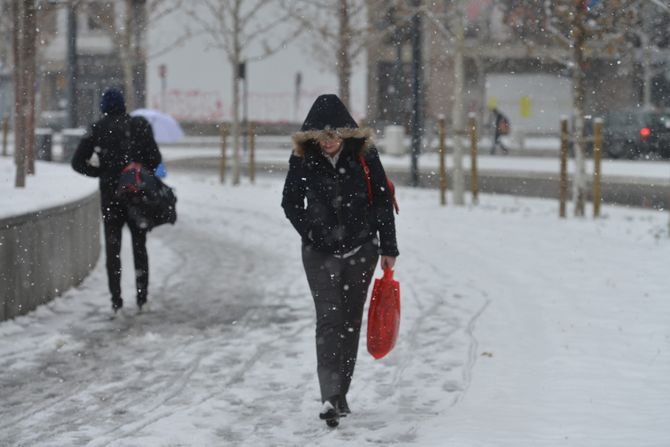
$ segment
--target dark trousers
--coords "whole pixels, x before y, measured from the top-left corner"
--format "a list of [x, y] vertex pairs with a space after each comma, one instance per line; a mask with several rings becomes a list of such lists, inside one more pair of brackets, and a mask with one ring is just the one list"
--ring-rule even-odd
[[149, 275], [148, 264], [148, 256], [146, 246], [146, 230], [139, 228], [128, 221], [125, 207], [113, 201], [102, 205], [106, 254], [106, 264], [109, 288], [113, 301], [121, 300], [121, 260], [120, 256], [123, 225], [128, 224], [131, 233], [136, 282], [137, 296], [138, 302], [146, 301]]
[[315, 251], [309, 246], [303, 245], [302, 252], [303, 264], [314, 301], [316, 312], [316, 336], [317, 368], [322, 402], [334, 396], [344, 396], [348, 392], [356, 362], [362, 318], [368, 291], [378, 258], [378, 247], [374, 242], [368, 242], [361, 247], [357, 253], [348, 258], [340, 259], [331, 254]]
[[491, 149], [491, 155], [495, 154], [496, 148], [499, 146], [504, 154], [508, 153], [508, 149], [503, 145], [500, 139], [501, 135], [496, 131], [494, 135], [492, 148]]

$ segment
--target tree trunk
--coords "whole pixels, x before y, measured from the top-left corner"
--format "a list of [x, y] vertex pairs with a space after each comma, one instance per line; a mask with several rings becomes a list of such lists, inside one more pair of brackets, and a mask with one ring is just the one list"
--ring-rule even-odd
[[339, 28], [339, 46], [337, 54], [337, 71], [339, 86], [339, 94], [340, 98], [346, 107], [350, 108], [350, 83], [352, 68], [352, 62], [350, 57], [351, 39], [351, 34], [349, 14], [349, 7], [348, 0], [339, 0], [338, 10]]
[[463, 91], [464, 87], [463, 70], [464, 22], [464, 18], [461, 1], [456, 5], [455, 30], [456, 40], [455, 44], [454, 61], [454, 82], [452, 102], [452, 132], [454, 144], [454, 154], [453, 183], [454, 205], [465, 205], [464, 190], [463, 153], [462, 141], [463, 121]]
[[35, 93], [36, 75], [36, 48], [37, 26], [35, 0], [26, 0], [24, 13], [25, 17], [24, 34], [23, 38], [25, 39], [24, 46], [25, 58], [24, 65], [25, 81], [24, 86], [25, 98], [25, 102], [27, 109], [24, 113], [26, 117], [25, 124], [25, 132], [26, 170], [27, 174], [35, 174], [35, 115], [36, 97]]
[[584, 98], [585, 94], [584, 83], [584, 49], [585, 41], [584, 18], [585, 12], [583, 8], [579, 7], [573, 23], [573, 100], [574, 138], [575, 170], [573, 180], [573, 200], [575, 208], [575, 216], [581, 217], [585, 216], [586, 184], [586, 173], [584, 149], [584, 127], [583, 123], [584, 111]]
[[240, 101], [239, 74], [239, 67], [240, 59], [239, 55], [234, 56], [233, 69], [233, 117], [232, 123], [233, 145], [233, 185], [239, 185], [241, 172], [240, 161], [240, 120], [239, 115]]
[[233, 177], [232, 184], [235, 186], [240, 184], [241, 169], [240, 144], [240, 104], [239, 67], [242, 57], [242, 45], [239, 40], [242, 32], [241, 13], [241, 0], [235, 0], [232, 11], [233, 31], [232, 35], [233, 41], [232, 50], [233, 89], [233, 114], [232, 125], [233, 147]]
[[12, 36], [13, 44], [14, 68], [13, 73], [14, 79], [15, 105], [14, 133], [15, 145], [14, 153], [16, 168], [15, 187], [25, 187], [26, 176], [25, 161], [25, 148], [24, 111], [23, 98], [24, 89], [23, 64], [24, 58], [23, 44], [24, 6], [22, 0], [12, 0], [13, 26], [13, 32]]

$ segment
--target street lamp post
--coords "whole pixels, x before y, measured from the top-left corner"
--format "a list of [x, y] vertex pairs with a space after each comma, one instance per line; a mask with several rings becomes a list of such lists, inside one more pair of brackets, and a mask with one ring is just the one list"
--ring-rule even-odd
[[77, 13], [76, 6], [74, 1], [70, 1], [67, 6], [67, 51], [66, 74], [67, 119], [67, 127], [72, 128], [78, 126], [78, 108], [76, 88], [78, 73], [77, 46]]

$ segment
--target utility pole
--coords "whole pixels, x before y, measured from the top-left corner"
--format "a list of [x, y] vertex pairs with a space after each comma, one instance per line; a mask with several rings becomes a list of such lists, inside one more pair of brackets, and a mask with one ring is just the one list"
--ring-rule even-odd
[[[412, 73], [413, 77], [412, 90], [411, 150], [411, 186], [419, 186], [419, 177], [418, 160], [420, 152], [422, 140], [423, 111], [422, 96], [422, 43], [421, 18], [418, 11], [414, 11], [411, 22], [412, 64]], [[418, 9], [422, 0], [414, 0], [413, 6]]]
[[67, 6], [68, 10], [67, 23], [67, 52], [66, 75], [67, 116], [67, 127], [72, 128], [78, 126], [78, 110], [76, 86], [78, 74], [77, 47], [77, 13], [74, 0], [71, 0]]
[[147, 15], [147, 0], [133, 0], [133, 22], [134, 26], [133, 47], [131, 52], [134, 63], [133, 69], [135, 77], [134, 84], [135, 101], [134, 104], [134, 109], [146, 107], [147, 103], [146, 93], [147, 63], [147, 56], [146, 52], [147, 44], [147, 28], [149, 25]]
[[641, 57], [643, 72], [643, 105], [646, 110], [652, 108], [651, 88], [652, 84], [652, 73], [650, 39], [645, 29], [644, 29], [638, 34], [641, 44]]

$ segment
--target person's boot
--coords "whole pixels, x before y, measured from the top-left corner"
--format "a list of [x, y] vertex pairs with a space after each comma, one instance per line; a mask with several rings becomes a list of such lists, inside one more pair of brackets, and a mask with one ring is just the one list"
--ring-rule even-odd
[[137, 305], [139, 310], [141, 311], [143, 307], [147, 302], [147, 296], [143, 294], [138, 294], [137, 297]]
[[319, 418], [325, 421], [328, 426], [332, 428], [339, 426], [339, 421], [340, 415], [338, 409], [338, 396], [334, 396], [324, 402], [321, 409], [319, 414]]
[[115, 314], [123, 307], [123, 299], [120, 297], [115, 297], [113, 296], [111, 300], [112, 302], [112, 310], [113, 310]]
[[337, 403], [337, 408], [340, 415], [340, 417], [345, 417], [349, 414], [351, 414], [351, 411], [349, 407], [346, 399], [346, 395], [341, 395], [338, 400]]

